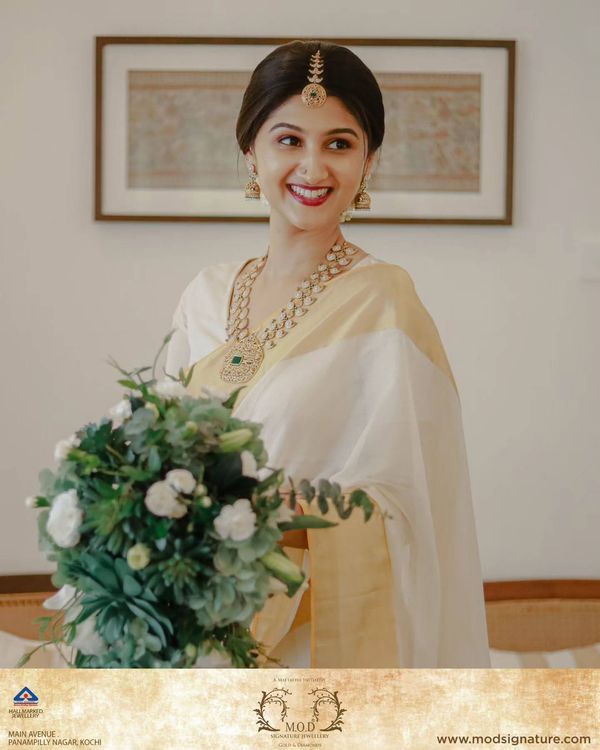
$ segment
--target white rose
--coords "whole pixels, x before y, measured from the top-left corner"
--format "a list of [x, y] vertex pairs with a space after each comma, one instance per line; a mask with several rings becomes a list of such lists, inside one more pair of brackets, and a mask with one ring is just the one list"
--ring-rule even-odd
[[252, 536], [256, 529], [256, 516], [253, 510], [249, 499], [242, 498], [237, 500], [231, 505], [225, 505], [221, 510], [219, 514], [214, 521], [215, 528], [219, 536], [223, 539], [230, 538], [236, 541], [242, 541]]
[[226, 401], [230, 394], [226, 391], [217, 389], [207, 386], [202, 386], [201, 391], [205, 397], [219, 400], [220, 401]]
[[167, 399], [178, 398], [188, 395], [186, 390], [182, 383], [167, 378], [160, 381], [155, 384], [152, 389], [155, 394]]
[[[99, 656], [107, 651], [107, 647], [104, 641], [95, 629], [96, 615], [94, 614], [76, 626], [74, 638], [70, 645], [85, 655]], [[80, 604], [72, 608], [73, 612], [69, 618], [69, 621], [76, 618], [82, 608]]]
[[242, 475], [253, 478], [257, 478], [257, 463], [255, 458], [252, 452], [247, 450], [241, 452], [242, 471]]
[[69, 584], [64, 584], [57, 592], [43, 602], [43, 607], [52, 610], [64, 609], [68, 602], [73, 598], [77, 591], [76, 588]]
[[27, 498], [26, 496], [24, 503], [27, 508], [33, 508], [37, 507], [37, 497], [35, 496], [28, 496]]
[[73, 547], [80, 541], [80, 528], [83, 518], [83, 512], [78, 504], [78, 498], [76, 490], [72, 489], [58, 495], [53, 501], [49, 514], [46, 527], [49, 535], [53, 538], [57, 545], [64, 547]]
[[[76, 626], [74, 639], [70, 645], [86, 655], [100, 655], [108, 649], [101, 636], [95, 631], [95, 615], [92, 616]], [[72, 600], [78, 590], [69, 584], [64, 584], [61, 589], [43, 602], [43, 607], [52, 610], [65, 609], [64, 623], [72, 622], [78, 616], [82, 609], [81, 603], [72, 603], [67, 607], [68, 603]]]
[[218, 650], [213, 648], [209, 653], [204, 653], [200, 652], [192, 668], [230, 668], [234, 667], [228, 654], [224, 654]]
[[165, 480], [176, 492], [180, 492], [186, 494], [191, 494], [194, 490], [196, 486], [196, 481], [193, 475], [188, 470], [182, 469], [175, 469], [170, 471], [166, 475]]
[[66, 459], [68, 454], [72, 448], [78, 447], [80, 445], [80, 441], [74, 434], [67, 438], [59, 441], [56, 445], [54, 451], [54, 457], [57, 462]]
[[148, 547], [142, 543], [138, 543], [129, 548], [126, 557], [128, 566], [134, 570], [140, 570], [146, 567], [150, 560], [150, 551]]
[[112, 418], [113, 422], [116, 426], [126, 419], [130, 418], [132, 415], [132, 409], [130, 400], [128, 398], [124, 398], [108, 410], [108, 415]]
[[158, 516], [162, 516], [174, 518], [182, 518], [187, 512], [187, 508], [185, 504], [179, 502], [177, 494], [166, 481], [158, 481], [151, 485], [146, 493], [145, 500], [145, 504], [149, 511]]

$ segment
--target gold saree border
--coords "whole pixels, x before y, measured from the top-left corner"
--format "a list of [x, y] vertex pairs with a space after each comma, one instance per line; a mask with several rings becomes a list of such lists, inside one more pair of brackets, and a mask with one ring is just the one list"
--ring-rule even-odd
[[[447, 376], [458, 396], [455, 380], [435, 323], [417, 295], [412, 279], [406, 270], [397, 265], [385, 262], [377, 262], [371, 265], [359, 267], [336, 279], [318, 295], [315, 305], [306, 317], [270, 350], [266, 350], [263, 362], [251, 380], [244, 384], [236, 402], [236, 408], [267, 372], [280, 362], [336, 343], [346, 338], [397, 327], [403, 331], [426, 357]], [[196, 362], [188, 390], [191, 395], [199, 396], [203, 385], [230, 392], [239, 386], [221, 380], [219, 373], [224, 355], [231, 342], [225, 342], [210, 353]], [[265, 318], [258, 327], [259, 331], [269, 318]], [[318, 325], [311, 325], [311, 321], [318, 321]]]

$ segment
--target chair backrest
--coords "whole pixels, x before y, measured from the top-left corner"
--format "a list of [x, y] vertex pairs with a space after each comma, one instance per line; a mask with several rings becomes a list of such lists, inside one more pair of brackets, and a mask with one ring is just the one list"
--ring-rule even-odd
[[487, 582], [485, 586], [486, 608], [490, 646], [496, 649], [511, 651], [548, 651], [587, 646], [600, 642], [600, 579], [547, 579], [535, 580]]

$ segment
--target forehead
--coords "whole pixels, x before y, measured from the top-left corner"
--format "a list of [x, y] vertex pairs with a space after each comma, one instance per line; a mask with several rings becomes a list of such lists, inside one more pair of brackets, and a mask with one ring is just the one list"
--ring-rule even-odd
[[303, 102], [300, 95], [295, 95], [288, 99], [271, 113], [260, 129], [264, 132], [268, 132], [271, 127], [279, 122], [284, 122], [295, 125], [312, 134], [317, 134], [328, 131], [334, 128], [352, 128], [360, 137], [363, 132], [359, 123], [338, 97], [328, 96], [324, 104], [320, 107], [307, 107]]

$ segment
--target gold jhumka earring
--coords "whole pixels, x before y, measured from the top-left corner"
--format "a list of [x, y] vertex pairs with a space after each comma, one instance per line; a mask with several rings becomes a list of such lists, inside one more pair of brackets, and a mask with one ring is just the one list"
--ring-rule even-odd
[[370, 210], [371, 206], [371, 198], [369, 194], [366, 189], [369, 176], [364, 176], [360, 186], [359, 191], [355, 198], [354, 203], [354, 208], [357, 210]]
[[368, 176], [363, 176], [359, 190], [359, 191], [356, 195], [352, 204], [340, 214], [339, 220], [341, 223], [350, 221], [353, 215], [353, 210], [370, 210], [371, 206], [371, 198], [368, 192], [366, 191], [367, 183], [370, 177]]
[[256, 167], [253, 165], [248, 165], [248, 169], [250, 178], [245, 187], [245, 197], [248, 199], [260, 199], [261, 194], [260, 190], [260, 186], [257, 180], [256, 175]]

